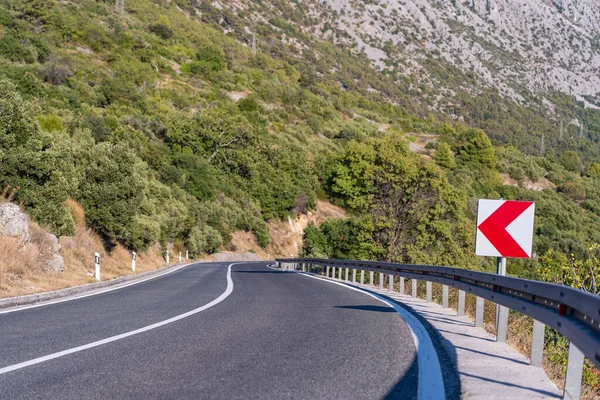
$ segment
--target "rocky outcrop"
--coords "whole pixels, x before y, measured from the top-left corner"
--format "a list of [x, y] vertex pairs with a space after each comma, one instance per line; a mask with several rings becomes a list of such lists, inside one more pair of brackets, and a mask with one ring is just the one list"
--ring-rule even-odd
[[47, 269], [57, 273], [60, 273], [64, 272], [65, 265], [63, 257], [60, 254], [61, 246], [58, 239], [55, 235], [47, 233], [45, 242], [48, 243], [48, 250], [52, 253], [52, 257], [47, 264]]
[[65, 265], [63, 257], [59, 254], [54, 254], [51, 259], [47, 264], [48, 269], [51, 270], [56, 273], [60, 273], [64, 272]]
[[29, 220], [26, 214], [22, 212], [19, 206], [11, 203], [0, 204], [0, 235], [12, 237], [17, 237], [24, 242], [29, 242], [30, 238], [29, 224]]
[[12, 203], [4, 203], [0, 205], [0, 235], [19, 238], [26, 246], [38, 246], [39, 262], [44, 269], [58, 273], [63, 272], [65, 267], [64, 259], [60, 254], [61, 246], [58, 239], [55, 235], [46, 232], [36, 226], [30, 227], [29, 219], [27, 215], [21, 210], [19, 206]]

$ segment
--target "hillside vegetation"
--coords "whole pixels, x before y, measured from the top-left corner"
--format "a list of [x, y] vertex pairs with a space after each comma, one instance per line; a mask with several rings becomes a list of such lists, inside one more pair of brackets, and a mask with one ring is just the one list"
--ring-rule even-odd
[[[283, 218], [313, 207], [318, 196], [327, 196], [350, 210], [356, 215], [334, 228], [360, 232], [356, 247], [347, 243], [353, 236], [345, 236], [343, 251], [332, 244], [320, 250], [332, 255], [473, 266], [479, 263], [472, 255], [473, 222], [476, 198], [535, 199], [538, 211], [534, 260], [513, 263], [513, 273], [539, 278], [543, 256], [561, 254], [580, 260], [589, 259], [589, 245], [600, 241], [596, 227], [600, 218], [600, 164], [592, 160], [583, 162], [574, 150], [529, 157], [513, 147], [493, 147], [483, 130], [430, 116], [424, 120], [385, 100], [383, 94], [353, 88], [342, 69], [327, 75], [285, 46], [268, 54], [253, 51], [232, 32], [227, 35], [203, 20], [211, 16], [202, 2], [198, 8], [182, 2], [127, 0], [124, 12], [115, 12], [113, 2], [94, 1], [60, 2], [31, 0], [16, 2], [2, 0], [0, 11], [0, 61], [2, 186], [16, 189], [15, 196], [37, 221], [63, 236], [74, 233], [73, 217], [64, 204], [70, 197], [82, 203], [88, 225], [111, 243], [142, 251], [155, 243], [182, 242], [194, 253], [213, 252], [230, 241], [232, 231], [252, 231], [262, 247], [270, 241], [266, 220]], [[308, 42], [322, 55], [319, 62], [345, 66], [384, 83], [387, 77], [370, 68], [367, 61], [329, 44]], [[407, 143], [426, 136], [427, 143], [420, 155], [414, 154]], [[533, 183], [548, 179], [551, 190], [527, 190], [525, 182]], [[518, 186], [505, 186], [507, 174]]]

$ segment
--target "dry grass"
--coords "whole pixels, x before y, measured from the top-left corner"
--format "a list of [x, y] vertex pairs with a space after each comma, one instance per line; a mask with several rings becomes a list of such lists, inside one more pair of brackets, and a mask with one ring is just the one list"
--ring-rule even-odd
[[64, 204], [70, 211], [74, 221], [77, 228], [84, 227], [85, 225], [85, 213], [83, 208], [80, 203], [73, 199], [68, 199]]
[[[0, 298], [22, 295], [64, 288], [76, 285], [95, 282], [94, 274], [94, 253], [99, 252], [101, 256], [101, 280], [109, 280], [117, 277], [134, 274], [131, 270], [131, 253], [121, 246], [117, 246], [109, 253], [105, 250], [101, 239], [90, 230], [82, 226], [78, 227], [74, 236], [59, 238], [62, 246], [61, 254], [65, 261], [65, 270], [62, 274], [47, 270], [45, 266], [52, 255], [51, 245], [44, 230], [35, 224], [30, 224], [32, 241], [26, 244], [15, 238], [0, 237]], [[160, 248], [156, 246], [146, 252], [138, 254], [136, 262], [136, 273], [152, 270], [164, 266], [165, 262], [160, 254]]]

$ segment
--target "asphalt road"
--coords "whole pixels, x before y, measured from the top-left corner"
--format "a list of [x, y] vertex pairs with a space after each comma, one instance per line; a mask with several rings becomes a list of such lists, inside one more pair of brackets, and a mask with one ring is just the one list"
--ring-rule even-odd
[[[242, 263], [231, 266], [233, 289], [226, 298], [228, 263], [194, 264], [168, 275], [118, 290], [81, 299], [0, 315], [0, 399], [109, 399], [122, 398], [261, 399], [304, 398], [351, 399], [416, 398], [418, 371], [414, 341], [406, 322], [393, 310], [366, 294], [291, 272], [280, 272], [267, 268], [265, 263]], [[68, 350], [107, 339], [112, 339], [72, 353]], [[147, 330], [143, 328], [170, 319], [178, 319]], [[115, 337], [136, 330], [142, 332], [121, 338]], [[184, 318], [175, 318], [195, 310]], [[57, 358], [44, 360], [50, 354]], [[32, 365], [22, 364], [33, 360]]]

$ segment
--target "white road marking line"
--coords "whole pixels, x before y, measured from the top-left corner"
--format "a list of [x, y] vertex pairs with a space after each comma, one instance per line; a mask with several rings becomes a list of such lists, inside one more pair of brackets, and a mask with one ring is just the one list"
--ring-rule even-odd
[[[411, 313], [399, 305], [375, 293], [369, 292], [363, 289], [340, 282], [333, 281], [320, 276], [316, 276], [298, 271], [292, 271], [304, 276], [337, 285], [366, 294], [378, 300], [394, 309], [404, 319], [412, 333], [417, 353], [418, 371], [418, 381], [417, 398], [420, 400], [433, 400], [446, 398], [444, 383], [440, 364], [438, 356], [432, 341], [424, 325]], [[277, 270], [276, 268], [269, 268]]]
[[169, 274], [196, 263], [188, 263], [172, 269], [168, 271], [126, 284], [122, 285], [116, 284], [118, 286], [81, 295], [74, 295], [74, 297], [68, 297], [56, 300], [50, 300], [35, 304], [16, 308], [4, 311], [0, 311], [0, 315], [5, 314], [51, 305], [80, 299], [105, 293], [121, 289], [141, 283]]
[[2, 368], [0, 368], [0, 375], [58, 358], [113, 342], [142, 333], [161, 327], [194, 315], [212, 307], [218, 304], [227, 298], [232, 293], [234, 286], [231, 274], [232, 265], [244, 263], [233, 263], [228, 266], [227, 277], [227, 288], [220, 296], [209, 303], [201, 307], [195, 309], [160, 322], [156, 323], [128, 332], [87, 344], [44, 356]]

